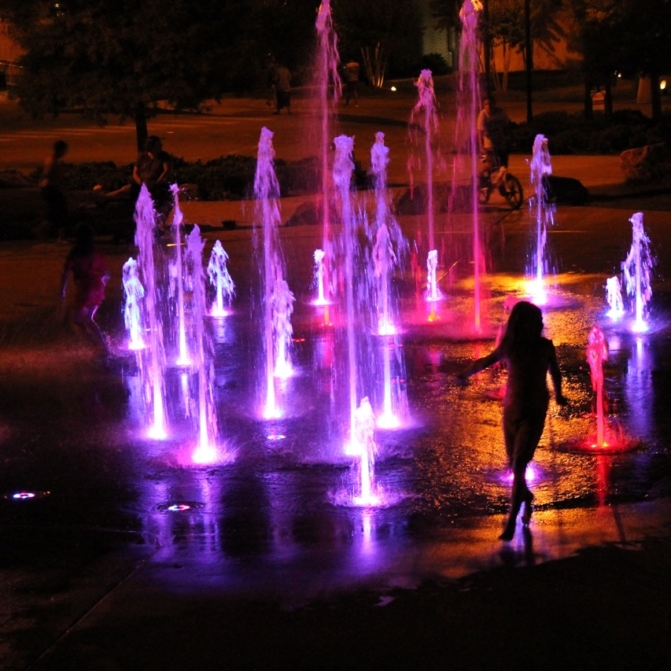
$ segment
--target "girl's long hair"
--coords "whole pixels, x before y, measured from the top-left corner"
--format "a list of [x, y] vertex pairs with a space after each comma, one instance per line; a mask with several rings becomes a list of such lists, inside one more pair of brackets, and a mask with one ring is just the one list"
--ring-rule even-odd
[[500, 345], [508, 352], [513, 352], [522, 350], [523, 348], [540, 340], [543, 328], [542, 311], [535, 305], [526, 301], [521, 301], [516, 303], [512, 310], [508, 320], [505, 334]]

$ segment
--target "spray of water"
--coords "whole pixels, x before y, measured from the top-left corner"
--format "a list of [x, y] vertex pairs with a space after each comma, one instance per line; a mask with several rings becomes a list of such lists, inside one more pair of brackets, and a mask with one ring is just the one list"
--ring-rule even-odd
[[138, 197], [135, 212], [136, 231], [135, 242], [139, 250], [138, 261], [141, 281], [145, 291], [145, 297], [142, 306], [142, 320], [149, 330], [149, 348], [137, 351], [138, 363], [142, 378], [144, 395], [148, 407], [151, 407], [149, 436], [156, 439], [165, 439], [168, 435], [164, 377], [166, 362], [163, 333], [163, 328], [159, 307], [161, 303], [157, 281], [158, 267], [155, 247], [156, 215], [151, 197], [144, 184]]
[[213, 395], [213, 361], [211, 340], [205, 329], [206, 302], [205, 279], [202, 258], [204, 242], [201, 238], [199, 227], [195, 226], [187, 238], [187, 251], [193, 295], [192, 314], [193, 320], [193, 362], [196, 373], [198, 389], [198, 442], [192, 458], [195, 463], [211, 463], [217, 459], [216, 439], [218, 432], [216, 412]]
[[588, 337], [587, 358], [590, 368], [592, 387], [596, 395], [597, 434], [596, 435], [596, 447], [607, 446], [605, 439], [605, 413], [604, 392], [603, 388], [604, 384], [603, 364], [608, 358], [608, 350], [603, 333], [596, 324], [591, 330]]
[[643, 332], [648, 330], [648, 325], [646, 319], [646, 312], [647, 306], [652, 296], [651, 279], [651, 272], [655, 262], [650, 247], [650, 240], [645, 232], [643, 224], [643, 212], [633, 213], [629, 221], [632, 223], [632, 245], [626, 259], [621, 265], [625, 280], [626, 293], [633, 302], [634, 310], [634, 321], [632, 327], [633, 332]]
[[[482, 6], [478, 0], [465, 0], [460, 11], [460, 17], [462, 28], [459, 55], [459, 81], [457, 95], [457, 111], [455, 127], [455, 156], [453, 167], [452, 187], [448, 207], [450, 218], [457, 209], [458, 186], [461, 180], [467, 179], [467, 190], [472, 218], [472, 246], [471, 253], [474, 285], [473, 304], [473, 333], [480, 334], [483, 330], [483, 311], [482, 288], [485, 273], [484, 252], [484, 243], [480, 224], [478, 203], [479, 145], [477, 131], [477, 119], [481, 108], [480, 77], [480, 42], [478, 34], [478, 24]], [[460, 261], [458, 255], [455, 261]]]
[[547, 293], [545, 285], [545, 276], [548, 270], [547, 265], [546, 252], [547, 232], [550, 227], [554, 225], [554, 204], [548, 202], [546, 187], [546, 177], [552, 174], [552, 167], [547, 138], [539, 133], [534, 140], [532, 159], [530, 164], [531, 178], [534, 194], [529, 200], [530, 211], [535, 224], [535, 243], [533, 247], [531, 268], [528, 273], [530, 278], [529, 287], [529, 293], [535, 303], [543, 306], [547, 301]]
[[375, 490], [374, 466], [377, 447], [374, 436], [375, 426], [375, 416], [368, 398], [364, 397], [355, 414], [352, 451], [358, 458], [358, 480], [359, 492], [353, 498], [355, 505], [379, 505], [380, 499]]
[[124, 310], [124, 323], [129, 336], [128, 343], [128, 349], [133, 350], [145, 349], [146, 345], [143, 336], [143, 329], [140, 304], [145, 294], [144, 289], [138, 275], [137, 261], [133, 258], [129, 258], [123, 267], [122, 276], [125, 299]]
[[438, 134], [438, 109], [431, 70], [423, 69], [415, 84], [418, 90], [418, 99], [411, 113], [409, 127], [409, 137], [412, 150], [408, 160], [411, 185], [414, 186], [414, 171], [424, 168], [426, 182], [427, 200], [426, 207], [429, 251], [435, 250], [435, 219], [434, 196], [434, 167], [436, 147], [435, 140]]
[[268, 419], [278, 417], [283, 413], [278, 405], [275, 387], [275, 376], [290, 374], [291, 368], [290, 354], [291, 332], [290, 318], [294, 299], [285, 280], [285, 266], [279, 239], [279, 226], [281, 222], [278, 201], [280, 190], [273, 164], [274, 152], [272, 141], [273, 133], [264, 127], [261, 132], [257, 156], [257, 165], [254, 187], [256, 199], [256, 214], [263, 231], [263, 337], [265, 356], [265, 383], [266, 395], [263, 412], [263, 416]]
[[[325, 255], [322, 260], [322, 288], [330, 286], [329, 267], [332, 257], [331, 224], [332, 214], [331, 198], [332, 190], [329, 163], [332, 119], [335, 107], [342, 94], [342, 83], [338, 70], [340, 59], [338, 49], [338, 38], [333, 27], [330, 0], [323, 0], [319, 7], [316, 23], [318, 38], [318, 48], [315, 73], [318, 94], [319, 124], [319, 136], [321, 167], [322, 218], [323, 236], [322, 249]], [[324, 300], [328, 301], [329, 296], [324, 296]]]
[[606, 296], [609, 307], [607, 314], [614, 320], [618, 320], [623, 316], [625, 311], [622, 296], [620, 280], [618, 276], [614, 276], [606, 280]]
[[211, 285], [214, 289], [215, 295], [210, 311], [210, 315], [214, 317], [224, 317], [228, 315], [231, 301], [235, 293], [235, 284], [229, 273], [227, 268], [228, 256], [219, 239], [214, 243], [207, 269], [208, 278]]
[[178, 349], [177, 366], [189, 366], [191, 362], [191, 357], [188, 349], [184, 299], [184, 279], [182, 255], [182, 232], [183, 214], [179, 205], [179, 187], [175, 183], [171, 188], [174, 200], [174, 209], [172, 225], [174, 237], [173, 245], [175, 249], [173, 271], [172, 275], [176, 284]]
[[[379, 344], [382, 348], [383, 370], [383, 396], [382, 413], [378, 415], [378, 426], [386, 428], [397, 428], [400, 424], [400, 417], [407, 406], [405, 390], [401, 388], [400, 379], [404, 377], [405, 364], [399, 339], [397, 302], [392, 292], [392, 275], [407, 253], [408, 245], [396, 220], [391, 216], [387, 183], [387, 167], [389, 159], [389, 150], [384, 143], [384, 133], [378, 132], [371, 150], [371, 171], [374, 178], [376, 208], [374, 241], [372, 253], [374, 288], [373, 295], [373, 303], [376, 309], [378, 335], [383, 337]], [[393, 354], [398, 372], [395, 381], [395, 390], [392, 378], [392, 358]]]
[[352, 137], [342, 135], [335, 138], [335, 156], [333, 172], [333, 178], [337, 193], [343, 230], [345, 298], [346, 310], [347, 348], [348, 354], [347, 359], [349, 387], [350, 415], [350, 435], [354, 435], [355, 420], [357, 405], [357, 382], [358, 376], [355, 325], [355, 298], [354, 293], [355, 271], [355, 251], [356, 221], [352, 202], [351, 187], [352, 175], [354, 168], [352, 157], [354, 143]]

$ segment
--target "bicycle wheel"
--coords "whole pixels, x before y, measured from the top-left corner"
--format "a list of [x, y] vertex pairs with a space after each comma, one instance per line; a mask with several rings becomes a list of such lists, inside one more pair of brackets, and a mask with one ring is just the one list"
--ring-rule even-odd
[[523, 201], [523, 192], [521, 184], [518, 178], [508, 172], [505, 177], [505, 197], [510, 206], [514, 209], [518, 209], [521, 205]]

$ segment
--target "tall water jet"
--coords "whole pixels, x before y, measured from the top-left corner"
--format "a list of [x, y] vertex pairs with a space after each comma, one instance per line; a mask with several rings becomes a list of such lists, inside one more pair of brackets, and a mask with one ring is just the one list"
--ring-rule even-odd
[[128, 349], [133, 350], [138, 350], [143, 349], [147, 346], [144, 340], [140, 304], [145, 295], [144, 288], [138, 276], [138, 272], [137, 261], [130, 257], [123, 266], [122, 277], [125, 298], [124, 309], [124, 323], [129, 336], [128, 345]]
[[[329, 155], [332, 133], [330, 128], [334, 109], [342, 93], [342, 83], [338, 70], [340, 60], [337, 43], [338, 39], [333, 27], [330, 0], [322, 0], [318, 10], [316, 25], [319, 42], [315, 74], [318, 93], [319, 117], [319, 138], [321, 169], [322, 219], [323, 235], [322, 250], [324, 254], [322, 261], [322, 286], [330, 287], [330, 264], [332, 257], [331, 222], [332, 215], [331, 202], [332, 187], [330, 179]], [[324, 296], [326, 302], [329, 296]]]
[[192, 308], [193, 350], [193, 363], [197, 377], [198, 395], [198, 442], [192, 458], [195, 463], [211, 463], [217, 459], [216, 441], [218, 430], [215, 405], [213, 395], [213, 383], [214, 377], [211, 341], [205, 329], [206, 301], [205, 278], [202, 260], [202, 254], [205, 242], [201, 239], [199, 226], [195, 226], [186, 239], [191, 283], [193, 295]]
[[171, 189], [174, 200], [174, 210], [172, 224], [174, 238], [173, 243], [175, 250], [173, 271], [172, 275], [176, 284], [177, 314], [177, 323], [178, 349], [177, 366], [190, 366], [191, 360], [187, 343], [184, 298], [184, 279], [182, 255], [182, 232], [183, 214], [179, 205], [179, 189], [177, 184], [172, 184]]
[[220, 240], [216, 240], [213, 247], [207, 269], [207, 273], [210, 284], [213, 286], [215, 294], [214, 298], [210, 311], [210, 315], [214, 317], [222, 317], [227, 316], [231, 301], [235, 293], [235, 284], [231, 277], [227, 267], [228, 255], [224, 249]]
[[548, 176], [552, 174], [552, 167], [547, 138], [540, 134], [535, 138], [530, 166], [531, 183], [535, 193], [530, 199], [530, 211], [536, 226], [535, 233], [535, 242], [533, 250], [531, 267], [528, 273], [530, 280], [529, 292], [535, 303], [543, 306], [547, 301], [547, 294], [544, 279], [547, 272], [546, 245], [548, 228], [554, 225], [554, 204], [548, 202], [546, 185]]
[[282, 375], [291, 370], [290, 355], [291, 329], [290, 318], [294, 299], [285, 280], [285, 266], [279, 239], [279, 226], [281, 222], [278, 201], [280, 190], [273, 164], [274, 152], [272, 141], [273, 133], [264, 127], [261, 132], [258, 148], [254, 191], [256, 199], [256, 215], [263, 228], [263, 322], [264, 330], [263, 339], [265, 358], [265, 378], [266, 396], [262, 415], [267, 419], [281, 416], [282, 412], [278, 406], [275, 385], [276, 372], [281, 371]]
[[[408, 245], [396, 220], [391, 216], [387, 183], [387, 167], [389, 160], [389, 150], [384, 143], [384, 133], [378, 132], [371, 150], [371, 172], [374, 178], [375, 198], [376, 204], [374, 241], [372, 250], [373, 276], [374, 281], [373, 302], [376, 308], [377, 324], [377, 334], [383, 338], [381, 343], [383, 358], [383, 399], [382, 412], [378, 417], [378, 425], [385, 428], [395, 428], [400, 425], [399, 415], [405, 409], [404, 394], [400, 387], [399, 379], [404, 368], [404, 364], [399, 341], [398, 316], [391, 283], [393, 272], [401, 263], [407, 252]], [[399, 372], [396, 379], [396, 395], [393, 394], [392, 383], [391, 359], [392, 353], [396, 353], [397, 365]]]
[[374, 275], [376, 282], [376, 293], [374, 300], [378, 314], [378, 334], [383, 335], [396, 333], [392, 304], [391, 289], [391, 279], [393, 271], [401, 264], [407, 252], [408, 245], [397, 222], [391, 214], [387, 181], [387, 168], [389, 161], [389, 150], [384, 141], [384, 133], [377, 132], [371, 150], [371, 171], [374, 181], [375, 205], [375, 229], [373, 234], [375, 238], [373, 249]]
[[149, 345], [148, 349], [137, 351], [138, 362], [142, 377], [145, 398], [151, 408], [149, 436], [156, 439], [163, 439], [167, 437], [167, 417], [165, 403], [165, 392], [164, 377], [166, 362], [162, 322], [159, 310], [160, 299], [157, 281], [159, 271], [154, 247], [156, 236], [156, 215], [151, 197], [145, 185], [141, 186], [134, 215], [136, 226], [135, 243], [139, 250], [138, 263], [142, 283], [145, 289], [145, 298], [142, 305], [143, 321], [149, 332]]
[[[409, 127], [410, 142], [413, 150], [408, 160], [411, 182], [414, 187], [414, 171], [424, 167], [427, 197], [426, 204], [428, 247], [429, 252], [435, 249], [435, 219], [434, 196], [434, 155], [436, 151], [435, 142], [439, 129], [437, 109], [438, 109], [431, 70], [424, 68], [415, 84], [418, 90], [418, 99], [411, 113]], [[421, 146], [421, 153], [416, 152]]]
[[354, 168], [352, 157], [354, 143], [352, 137], [342, 135], [335, 138], [335, 155], [333, 171], [333, 178], [340, 208], [340, 217], [343, 229], [342, 235], [343, 239], [344, 270], [347, 342], [347, 377], [349, 384], [350, 425], [350, 439], [354, 436], [357, 405], [357, 387], [358, 375], [355, 324], [356, 314], [355, 310], [354, 289], [355, 275], [354, 271], [355, 255], [356, 219], [352, 203], [351, 191], [352, 175]]
[[655, 262], [650, 249], [650, 240], [645, 232], [643, 224], [643, 212], [633, 213], [629, 221], [632, 223], [632, 245], [626, 259], [622, 264], [622, 270], [624, 274], [626, 292], [629, 297], [633, 298], [634, 308], [634, 322], [631, 329], [635, 332], [643, 332], [649, 329], [645, 318], [646, 307], [652, 296], [652, 291], [650, 275]]
[[596, 395], [596, 408], [597, 424], [596, 443], [595, 447], [607, 446], [605, 442], [605, 409], [603, 385], [604, 381], [603, 368], [603, 364], [608, 358], [608, 350], [603, 333], [596, 324], [591, 330], [588, 336], [587, 358], [590, 368], [592, 387]]
[[482, 6], [479, 0], [465, 0], [460, 11], [460, 17], [462, 28], [459, 55], [459, 80], [457, 98], [457, 110], [455, 130], [455, 157], [453, 167], [452, 187], [448, 207], [450, 215], [454, 214], [456, 207], [459, 181], [466, 179], [470, 210], [472, 214], [472, 257], [474, 286], [473, 303], [473, 330], [477, 335], [483, 332], [483, 314], [482, 285], [485, 273], [484, 248], [479, 217], [478, 192], [479, 162], [479, 146], [477, 130], [477, 120], [481, 105], [480, 78], [480, 42], [478, 36], [478, 23]]

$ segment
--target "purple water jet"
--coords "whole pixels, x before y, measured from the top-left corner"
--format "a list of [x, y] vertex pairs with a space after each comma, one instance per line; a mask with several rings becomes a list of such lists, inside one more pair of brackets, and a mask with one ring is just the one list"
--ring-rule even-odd
[[216, 441], [218, 433], [216, 411], [213, 395], [214, 379], [212, 347], [210, 338], [205, 329], [206, 301], [205, 278], [202, 260], [202, 252], [205, 244], [200, 235], [200, 228], [195, 226], [186, 239], [192, 291], [193, 365], [197, 376], [198, 420], [198, 440], [196, 449], [192, 456], [194, 463], [204, 464], [216, 461], [217, 457]]
[[179, 188], [175, 183], [171, 186], [174, 202], [174, 209], [172, 227], [174, 236], [173, 243], [175, 251], [174, 259], [171, 268], [171, 277], [176, 285], [177, 317], [178, 354], [176, 362], [178, 366], [188, 366], [192, 363], [187, 343], [184, 298], [184, 284], [182, 254], [182, 232], [183, 214], [179, 205]]
[[646, 307], [652, 296], [652, 290], [650, 278], [651, 272], [655, 262], [650, 249], [650, 240], [645, 232], [643, 224], [643, 212], [633, 213], [629, 221], [632, 223], [632, 245], [626, 259], [622, 264], [622, 270], [624, 275], [626, 292], [629, 297], [633, 298], [634, 308], [634, 321], [632, 327], [633, 332], [643, 332], [648, 330], [646, 319]]
[[534, 140], [532, 159], [530, 164], [531, 182], [534, 189], [534, 194], [529, 200], [530, 211], [536, 226], [535, 241], [530, 268], [528, 274], [530, 278], [529, 287], [529, 292], [534, 302], [539, 305], [544, 305], [547, 301], [547, 296], [544, 279], [548, 270], [546, 256], [547, 229], [554, 225], [554, 204], [548, 202], [546, 185], [547, 181], [547, 176], [552, 174], [552, 167], [547, 138], [539, 133]]
[[144, 399], [151, 408], [149, 422], [149, 437], [157, 439], [165, 439], [168, 435], [164, 379], [166, 363], [162, 322], [159, 308], [160, 302], [157, 282], [158, 270], [154, 247], [156, 235], [156, 215], [151, 197], [144, 184], [138, 197], [135, 212], [136, 231], [135, 243], [139, 250], [138, 261], [141, 281], [145, 290], [145, 297], [142, 306], [142, 321], [149, 333], [149, 347], [136, 353], [141, 373]]
[[207, 274], [211, 285], [214, 287], [215, 297], [210, 309], [210, 315], [214, 317], [224, 317], [228, 315], [231, 301], [235, 293], [235, 284], [228, 271], [227, 267], [228, 255], [222, 245], [220, 240], [216, 240], [212, 250], [209, 262], [207, 268]]
[[354, 143], [352, 138], [343, 135], [335, 138], [335, 156], [333, 172], [333, 178], [337, 193], [343, 232], [342, 230], [344, 263], [345, 301], [346, 326], [347, 336], [347, 377], [349, 384], [350, 427], [350, 436], [354, 435], [357, 404], [357, 385], [358, 375], [355, 324], [355, 301], [354, 292], [355, 274], [354, 270], [355, 254], [356, 219], [352, 202], [351, 187], [354, 166], [352, 155]]
[[614, 276], [607, 279], [606, 286], [606, 296], [609, 307], [607, 314], [614, 320], [618, 320], [625, 312], [622, 297], [620, 280], [618, 276]]
[[266, 391], [263, 415], [266, 419], [281, 417], [282, 409], [278, 407], [275, 386], [275, 377], [279, 375], [286, 376], [291, 372], [290, 351], [291, 335], [292, 331], [290, 319], [294, 298], [285, 280], [284, 262], [279, 237], [279, 226], [281, 222], [278, 201], [280, 190], [273, 164], [274, 152], [272, 141], [273, 133], [264, 127], [261, 132], [258, 148], [254, 191], [256, 199], [256, 215], [263, 231], [263, 324], [264, 328], [263, 339], [265, 355], [265, 387]]
[[[372, 255], [374, 288], [372, 300], [376, 308], [377, 326], [377, 334], [385, 339], [380, 344], [382, 348], [383, 384], [383, 398], [382, 411], [378, 417], [378, 426], [386, 428], [397, 428], [400, 424], [400, 416], [407, 408], [407, 400], [399, 382], [405, 368], [399, 340], [397, 305], [393, 295], [391, 282], [393, 273], [400, 265], [407, 252], [407, 243], [396, 220], [391, 216], [387, 183], [387, 167], [389, 159], [389, 150], [384, 143], [384, 133], [378, 132], [371, 150], [371, 172], [374, 177], [376, 206], [375, 211], [375, 228]], [[396, 355], [399, 372], [396, 378], [396, 395], [392, 391], [392, 354]]]
[[[340, 60], [337, 35], [333, 28], [330, 0], [323, 0], [318, 9], [316, 28], [318, 36], [318, 48], [315, 71], [316, 85], [318, 93], [320, 158], [321, 162], [321, 192], [322, 200], [321, 207], [323, 234], [322, 248], [324, 255], [322, 262], [322, 287], [330, 287], [330, 265], [332, 258], [331, 222], [332, 212], [331, 196], [332, 192], [329, 163], [331, 136], [331, 124], [335, 107], [342, 94], [342, 83], [338, 70]], [[324, 300], [328, 302], [329, 296], [324, 296]]]
[[375, 427], [375, 416], [368, 398], [364, 397], [355, 413], [354, 430], [350, 446], [352, 454], [357, 457], [358, 479], [359, 492], [353, 496], [354, 505], [369, 506], [380, 504], [380, 499], [375, 490], [374, 465], [377, 452], [377, 446], [374, 435]]
[[138, 276], [137, 260], [129, 258], [124, 265], [122, 272], [124, 293], [125, 297], [124, 310], [124, 323], [129, 336], [128, 345], [128, 349], [133, 350], [138, 350], [143, 349], [147, 346], [144, 340], [143, 333], [140, 304], [145, 295], [144, 288]]
[[325, 288], [325, 253], [321, 248], [314, 251], [313, 257], [315, 269], [314, 277], [317, 288], [317, 298], [313, 302], [314, 305], [319, 306], [327, 305], [329, 301], [326, 299]]
[[[418, 90], [418, 100], [411, 112], [409, 127], [409, 133], [412, 151], [408, 161], [408, 165], [411, 181], [411, 186], [414, 186], [413, 172], [424, 167], [427, 197], [426, 209], [428, 228], [428, 251], [435, 250], [435, 220], [434, 197], [434, 155], [437, 150], [435, 146], [435, 139], [438, 133], [438, 123], [437, 104], [431, 70], [426, 69], [421, 71], [420, 75], [415, 84]], [[417, 151], [421, 146], [421, 155]]]

